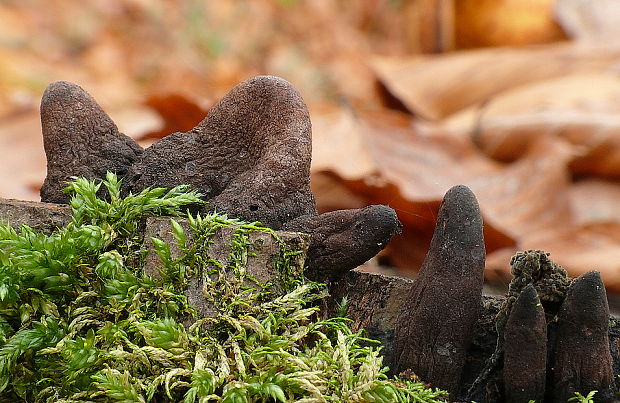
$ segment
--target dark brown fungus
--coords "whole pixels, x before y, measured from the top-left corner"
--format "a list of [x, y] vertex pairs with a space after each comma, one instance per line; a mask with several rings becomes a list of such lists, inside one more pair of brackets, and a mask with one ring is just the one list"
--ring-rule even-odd
[[102, 179], [107, 171], [115, 172], [123, 178], [126, 189], [137, 192], [147, 187], [173, 187], [184, 183], [203, 193], [209, 203], [201, 208], [205, 212], [217, 211], [249, 221], [258, 221], [271, 228], [306, 232], [313, 236], [308, 254], [307, 271], [311, 277], [325, 279], [352, 269], [364, 262], [386, 246], [392, 235], [400, 230], [400, 224], [393, 210], [385, 206], [372, 206], [364, 209], [342, 211], [318, 215], [309, 184], [312, 140], [309, 114], [301, 96], [290, 83], [278, 77], [258, 76], [243, 82], [230, 91], [198, 126], [186, 133], [174, 133], [162, 139], [143, 151], [133, 140], [119, 133], [113, 122], [89, 95], [79, 87], [68, 83], [55, 83], [48, 88], [43, 98], [41, 109], [46, 153], [48, 161], [48, 174], [41, 192], [42, 202], [68, 202], [62, 190], [70, 176], [84, 176], [91, 179]]
[[41, 200], [47, 202], [66, 203], [69, 197], [62, 192], [71, 176], [82, 176], [93, 179], [103, 179], [108, 170], [122, 176], [142, 152], [142, 148], [131, 139], [118, 131], [117, 126], [89, 94], [77, 85], [61, 81], [52, 84], [47, 88], [43, 96], [40, 109], [45, 152], [47, 157], [47, 176], [41, 189]]
[[546, 304], [554, 314], [558, 309], [553, 310], [552, 304], [558, 304], [564, 299], [571, 281], [565, 269], [551, 260], [547, 252], [540, 250], [527, 250], [518, 252], [511, 258], [511, 273], [513, 276], [509, 286], [507, 309], [510, 309], [512, 303], [527, 285], [532, 283], [541, 301]]
[[615, 398], [612, 365], [608, 334], [609, 328], [609, 310], [605, 288], [598, 271], [590, 271], [577, 278], [570, 287], [558, 315], [557, 336], [553, 360], [551, 364], [553, 371], [553, 402], [564, 402], [578, 392], [584, 396], [596, 389], [595, 402], [615, 402]]
[[430, 247], [417, 278], [408, 294], [396, 325], [394, 338], [395, 346], [396, 368], [399, 373], [409, 369], [425, 381], [454, 393], [458, 391], [467, 349], [471, 341], [475, 323], [480, 314], [485, 254], [482, 220], [477, 201], [471, 190], [464, 186], [455, 186], [446, 193], [439, 211], [435, 230]]
[[301, 96], [290, 83], [280, 78], [271, 76], [258, 76], [239, 84], [214, 106], [206, 118], [188, 133], [173, 133], [147, 148], [142, 156], [131, 168], [125, 182], [137, 191], [149, 186], [172, 187], [181, 184], [188, 184], [205, 195], [209, 203], [204, 209], [211, 211], [223, 211], [234, 217], [250, 221], [259, 221], [274, 229], [280, 229], [285, 222], [307, 214], [316, 214], [316, 206], [309, 184], [312, 140], [309, 114]]
[[303, 232], [312, 234], [310, 245], [308, 251], [308, 262], [306, 266], [306, 275], [313, 280], [321, 281], [337, 278], [351, 269], [362, 264], [382, 250], [390, 241], [393, 235], [400, 231], [401, 225], [394, 210], [386, 206], [380, 205], [372, 205], [361, 209], [333, 211], [316, 216], [304, 216], [285, 225], [284, 230]]
[[547, 327], [544, 310], [533, 284], [531, 284], [526, 286], [514, 303], [506, 324], [504, 336], [504, 364], [503, 368], [504, 388], [507, 402], [519, 403], [534, 400], [540, 402], [544, 399], [546, 375], [547, 339]]
[[[514, 382], [502, 374], [504, 364], [505, 342], [511, 341], [505, 337], [507, 324], [514, 306], [526, 288], [533, 287], [541, 304], [541, 308], [547, 319], [556, 315], [572, 281], [562, 267], [551, 260], [547, 252], [540, 250], [528, 250], [518, 252], [511, 259], [511, 272], [514, 277], [510, 282], [508, 294], [495, 318], [495, 330], [499, 336], [493, 354], [487, 359], [484, 367], [470, 387], [467, 394], [468, 398], [477, 401], [481, 400], [481, 396], [491, 397], [491, 401], [496, 401], [501, 393], [498, 387], [500, 383], [498, 376], [510, 382]], [[548, 339], [554, 338], [555, 332], [550, 332]], [[493, 395], [489, 395], [488, 391], [493, 391]], [[507, 365], [512, 365], [509, 361]]]

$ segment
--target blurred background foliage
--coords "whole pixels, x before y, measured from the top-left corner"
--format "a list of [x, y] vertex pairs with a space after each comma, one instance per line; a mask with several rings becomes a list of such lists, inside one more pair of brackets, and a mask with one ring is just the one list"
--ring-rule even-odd
[[620, 131], [619, 31], [620, 6], [613, 0], [201, 0], [0, 0], [0, 197], [38, 200], [38, 190], [46, 174], [37, 105], [46, 86], [57, 79], [75, 82], [91, 93], [124, 131], [145, 146], [170, 133], [188, 130], [205, 117], [212, 105], [239, 82], [257, 74], [280, 75], [294, 84], [308, 103], [313, 123], [313, 186], [321, 212], [382, 202], [396, 208], [405, 229], [380, 256], [367, 264], [366, 270], [386, 270], [413, 276], [427, 251], [441, 197], [450, 186], [466, 183], [478, 196], [484, 217], [488, 255], [487, 280], [501, 287], [509, 282], [509, 258], [517, 249], [545, 249], [574, 276], [592, 269], [600, 270], [610, 291], [620, 291]]

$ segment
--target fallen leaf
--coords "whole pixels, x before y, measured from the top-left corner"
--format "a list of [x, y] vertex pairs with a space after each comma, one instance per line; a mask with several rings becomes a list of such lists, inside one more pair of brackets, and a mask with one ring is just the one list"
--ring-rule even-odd
[[128, 106], [121, 109], [117, 108], [106, 110], [112, 119], [118, 127], [120, 132], [136, 140], [141, 146], [145, 147], [151, 144], [153, 140], [147, 136], [149, 133], [161, 131], [164, 125], [164, 121], [160, 115], [150, 108], [143, 106]]
[[512, 161], [521, 157], [533, 142], [542, 137], [560, 138], [580, 147], [579, 154], [570, 164], [572, 171], [578, 174], [591, 174], [615, 177], [620, 177], [620, 98], [620, 78], [610, 74], [592, 74], [588, 75], [572, 75], [525, 85], [498, 95], [481, 109], [475, 125], [470, 131], [475, 137], [476, 144], [486, 153], [492, 157], [504, 161]]
[[37, 110], [33, 110], [28, 113], [24, 113], [9, 119], [4, 119], [0, 125], [0, 198], [14, 198], [24, 200], [39, 200], [39, 188], [45, 178], [46, 170], [46, 161], [43, 146], [40, 118]]
[[[423, 259], [432, 235], [440, 202], [445, 192], [454, 185], [464, 184], [470, 187], [477, 196], [485, 223], [485, 238], [488, 252], [500, 251], [504, 253], [535, 243], [536, 239], [549, 239], [564, 228], [574, 226], [575, 220], [570, 199], [570, 175], [567, 165], [574, 156], [574, 146], [561, 140], [543, 137], [533, 145], [523, 158], [511, 164], [500, 165], [480, 154], [467, 138], [455, 137], [445, 133], [438, 126], [435, 130], [411, 120], [407, 115], [396, 113], [368, 113], [358, 117], [345, 110], [315, 117], [314, 146], [316, 163], [312, 169], [330, 173], [355, 194], [364, 198], [367, 203], [381, 203], [393, 206], [404, 225], [403, 234], [394, 238], [381, 261], [385, 264], [416, 269]], [[330, 158], [322, 160], [323, 151], [330, 153]], [[510, 256], [499, 271], [506, 270]]]
[[317, 209], [319, 213], [343, 209], [352, 209], [361, 208], [366, 205], [365, 200], [363, 197], [355, 193], [349, 188], [343, 185], [340, 178], [327, 172], [312, 172], [310, 181], [312, 192], [315, 196], [317, 205]]
[[[597, 270], [601, 272], [606, 288], [615, 292], [620, 292], [620, 224], [616, 222], [606, 222], [586, 225], [574, 226], [568, 225], [558, 228], [556, 232], [540, 237], [534, 236], [519, 243], [518, 250], [541, 249], [549, 253], [552, 260], [564, 267], [572, 278], [576, 277], [590, 270]], [[518, 248], [509, 248], [502, 250], [498, 250], [487, 257], [487, 268], [494, 278], [509, 278], [510, 269], [508, 257], [515, 253]]]
[[620, 184], [617, 182], [594, 178], [591, 178], [578, 181], [571, 186], [569, 195], [575, 222], [579, 225], [600, 224], [598, 223], [613, 222], [620, 223]]
[[[434, 229], [436, 215], [443, 195], [451, 186], [471, 182], [476, 176], [484, 176], [498, 172], [499, 166], [479, 153], [473, 145], [466, 140], [459, 142], [449, 136], [418, 129], [407, 115], [391, 112], [367, 113], [359, 117], [345, 109], [317, 115], [313, 119], [313, 144], [314, 154], [312, 168], [314, 172], [327, 172], [334, 176], [351, 191], [365, 200], [367, 204], [386, 204], [394, 208], [405, 227], [401, 236], [394, 238], [384, 257], [383, 262], [402, 267], [417, 268], [424, 257]], [[492, 222], [485, 227], [488, 248], [492, 250], [514, 244], [515, 240], [506, 234]]]
[[620, 27], [618, 24], [618, 18], [620, 18], [620, 3], [615, 0], [598, 0], [594, 1], [582, 0], [556, 0], [554, 8], [557, 21], [561, 25], [571, 38], [584, 42], [593, 43], [607, 43], [618, 42], [620, 35]]
[[197, 101], [193, 100], [188, 97], [178, 93], [168, 93], [166, 94], [154, 94], [148, 97], [145, 101], [145, 105], [153, 109], [163, 120], [163, 124], [159, 127], [155, 127], [151, 130], [143, 132], [139, 140], [155, 140], [160, 139], [174, 132], [186, 132], [192, 129], [207, 116], [209, 108], [202, 105]]
[[575, 150], [569, 143], [544, 137], [533, 144], [525, 156], [495, 173], [484, 176], [477, 176], [465, 183], [470, 186], [476, 195], [487, 220], [507, 235], [518, 240], [519, 244], [525, 239], [542, 234], [552, 234], [559, 228], [572, 224], [574, 219], [571, 208], [569, 193], [571, 177], [567, 167], [569, 161], [574, 158]]
[[572, 44], [553, 44], [521, 48], [496, 48], [471, 51], [463, 51], [433, 56], [417, 56], [406, 58], [394, 58], [378, 57], [372, 60], [371, 64], [380, 82], [413, 113], [427, 119], [435, 120], [444, 118], [465, 108], [486, 102], [502, 92], [525, 84], [570, 74], [603, 72], [612, 70], [620, 60], [620, 49], [588, 46], [579, 46]]
[[509, 258], [518, 250], [541, 249], [551, 254], [551, 258], [566, 269], [572, 277], [576, 277], [590, 270], [600, 271], [607, 288], [612, 291], [620, 292], [620, 214], [617, 207], [620, 203], [620, 184], [600, 179], [585, 179], [570, 185], [567, 193], [560, 193], [570, 204], [570, 211], [564, 223], [550, 227], [545, 231], [535, 231], [519, 237], [519, 241], [515, 246], [493, 251], [487, 258], [487, 279], [498, 282], [506, 282], [510, 280]]
[[434, 131], [422, 128], [407, 115], [395, 112], [385, 111], [368, 112], [363, 115], [356, 115], [351, 111], [344, 109], [337, 109], [313, 115], [313, 154], [312, 171], [332, 171], [341, 178], [352, 182], [361, 180], [365, 186], [382, 187], [394, 183], [405, 199], [429, 201], [441, 199], [446, 191], [453, 185], [466, 182], [475, 177], [495, 172], [499, 166], [479, 152], [469, 139], [456, 139], [439, 131]]
[[453, 0], [419, 0], [411, 2], [404, 2], [404, 8], [403, 13], [406, 19], [409, 23], [406, 31], [406, 35], [411, 38], [410, 43], [414, 44], [416, 52], [410, 53], [439, 53], [449, 51], [454, 49], [455, 34], [455, 5]]

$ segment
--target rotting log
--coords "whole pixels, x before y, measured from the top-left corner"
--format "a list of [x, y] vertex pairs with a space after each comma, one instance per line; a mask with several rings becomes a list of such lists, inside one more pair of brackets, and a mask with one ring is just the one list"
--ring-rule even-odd
[[27, 225], [38, 231], [49, 233], [56, 229], [65, 225], [71, 220], [71, 211], [69, 206], [49, 203], [42, 203], [30, 201], [23, 201], [11, 199], [4, 199], [0, 198], [0, 219], [11, 224], [16, 229], [23, 225]]
[[[361, 269], [357, 269], [350, 272], [342, 279], [330, 285], [330, 298], [327, 303], [326, 315], [332, 315], [336, 312], [341, 301], [346, 297], [348, 301], [348, 307], [347, 316], [353, 320], [353, 330], [365, 329], [369, 337], [379, 340], [384, 346], [384, 363], [391, 368], [395, 368], [394, 343], [395, 330], [401, 312], [403, 308], [403, 302], [417, 280], [416, 279], [366, 272]], [[497, 337], [494, 326], [494, 319], [503, 301], [503, 297], [483, 296], [481, 314], [476, 323], [471, 345], [468, 349], [463, 370], [461, 374], [459, 391], [452, 397], [457, 397], [464, 394], [475, 377], [482, 369], [487, 358], [491, 356], [494, 350]]]
[[[377, 339], [383, 343], [384, 362], [390, 367], [394, 367], [394, 332], [407, 296], [418, 280], [409, 278], [365, 272], [360, 268], [347, 273], [340, 279], [331, 283], [329, 288], [331, 296], [325, 302], [325, 315], [334, 315], [343, 297], [348, 297], [348, 315], [353, 321], [352, 325], [355, 330], [365, 328], [369, 337]], [[453, 400], [465, 400], [468, 389], [494, 352], [497, 344], [496, 317], [504, 305], [505, 297], [483, 295], [481, 299], [481, 313], [474, 326], [471, 343], [466, 353], [464, 366], [459, 380], [460, 386], [458, 392], [453, 394]], [[25, 224], [42, 231], [48, 232], [69, 222], [70, 218], [70, 207], [52, 204], [0, 199], [0, 217], [9, 221], [15, 227]], [[595, 307], [607, 306], [601, 282], [591, 286], [591, 281], [586, 281], [583, 286], [591, 291], [585, 292], [580, 291], [579, 283], [573, 286], [574, 291], [569, 292], [570, 298], [566, 306], [581, 306], [594, 297], [592, 314], [584, 315], [608, 318], [608, 328], [607, 335], [613, 380], [618, 383], [620, 372], [620, 318], [608, 317], [606, 311], [602, 313]], [[480, 403], [498, 401], [488, 396], [503, 396], [504, 390], [502, 377], [489, 377], [486, 391], [496, 388], [491, 394], [466, 397]], [[169, 219], [152, 220], [144, 234], [146, 239], [153, 235], [162, 238], [170, 236]], [[549, 328], [549, 345], [558, 345], [558, 340], [560, 334], [572, 334], [561, 331], [561, 324], [550, 323]], [[598, 330], [597, 351], [603, 350], [605, 335]], [[592, 328], [586, 320], [584, 327], [585, 331], [577, 337], [585, 337]], [[275, 249], [265, 246], [267, 255], [273, 256]], [[289, 236], [282, 232], [277, 232], [278, 236], [285, 239]], [[575, 331], [575, 327], [568, 325], [569, 331]], [[263, 249], [257, 249], [257, 253], [261, 256]], [[223, 235], [222, 240], [228, 245]], [[217, 246], [213, 246], [214, 254]], [[582, 343], [577, 341], [570, 343]]]
[[[277, 288], [281, 277], [274, 264], [285, 248], [288, 251], [307, 251], [309, 244], [309, 235], [301, 233], [278, 231], [276, 240], [270, 232], [252, 231], [248, 235], [249, 248], [247, 258], [247, 272], [250, 276], [263, 283], [272, 282]], [[0, 219], [8, 222], [16, 229], [25, 224], [37, 230], [48, 233], [69, 223], [71, 219], [71, 211], [68, 205], [0, 199]], [[145, 258], [145, 273], [157, 276], [160, 262], [151, 239], [158, 238], [171, 245], [170, 251], [172, 259], [180, 257], [182, 252], [175, 242], [169, 217], [148, 217], [141, 227], [141, 237], [148, 252]], [[218, 228], [211, 238], [207, 257], [214, 262], [226, 263], [231, 253], [232, 238], [239, 228], [235, 226]], [[203, 316], [208, 316], [212, 310], [203, 296], [203, 279], [201, 273], [193, 277], [186, 293], [189, 302], [194, 305]], [[294, 277], [299, 275], [303, 269], [306, 253], [302, 253], [289, 256], [289, 275]], [[174, 217], [188, 236], [188, 248], [194, 240], [186, 218]]]
[[[334, 314], [338, 309], [338, 305], [345, 296], [348, 300], [348, 315], [353, 321], [354, 330], [365, 329], [369, 337], [380, 340], [384, 346], [384, 362], [390, 367], [394, 368], [394, 332], [399, 314], [402, 309], [404, 297], [415, 283], [416, 279], [366, 272], [361, 269], [357, 269], [350, 272], [342, 279], [331, 284], [326, 315]], [[481, 372], [486, 362], [494, 353], [498, 337], [495, 327], [495, 318], [505, 301], [505, 297], [482, 295], [482, 312], [475, 325], [472, 343], [468, 348], [465, 365], [461, 375], [459, 392], [453, 395], [453, 400], [465, 400], [467, 392], [477, 374]], [[610, 324], [608, 334], [613, 370], [616, 382], [620, 373], [620, 318], [609, 317]], [[498, 400], [488, 399], [483, 395], [477, 395], [475, 400], [480, 403]], [[487, 386], [494, 389], [496, 379], [492, 378]]]

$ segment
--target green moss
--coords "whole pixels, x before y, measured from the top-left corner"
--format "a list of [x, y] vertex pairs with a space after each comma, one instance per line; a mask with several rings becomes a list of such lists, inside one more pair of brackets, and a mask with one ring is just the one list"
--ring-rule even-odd
[[[182, 254], [173, 258], [170, 245], [157, 239], [152, 243], [161, 261], [158, 278], [143, 273], [145, 251], [139, 247], [141, 221], [149, 214], [178, 214], [184, 205], [200, 203], [200, 195], [182, 186], [171, 190], [151, 189], [121, 199], [120, 182], [111, 174], [101, 184], [77, 178], [69, 187], [74, 221], [50, 235], [39, 234], [26, 226], [15, 232], [8, 224], [0, 224], [0, 401], [59, 402], [77, 401], [174, 402], [281, 402], [285, 401], [382, 402], [437, 402], [446, 393], [426, 388], [423, 384], [387, 378], [378, 343], [350, 330], [346, 317], [319, 320], [317, 302], [326, 296], [324, 285], [305, 281], [291, 263], [301, 252], [287, 249], [274, 232], [255, 223], [246, 223], [221, 215], [189, 216], [190, 235], [174, 220], [172, 225], [175, 242]], [[275, 264], [284, 279], [282, 287], [260, 283], [246, 272], [251, 231], [270, 232], [281, 245], [281, 253]], [[183, 293], [190, 277], [198, 274], [206, 281], [205, 296], [215, 308], [212, 316], [199, 318]], [[207, 253], [216, 229], [236, 225], [229, 258], [224, 262], [213, 261]], [[107, 190], [109, 202], [96, 197], [102, 184]]]

